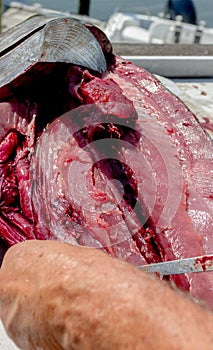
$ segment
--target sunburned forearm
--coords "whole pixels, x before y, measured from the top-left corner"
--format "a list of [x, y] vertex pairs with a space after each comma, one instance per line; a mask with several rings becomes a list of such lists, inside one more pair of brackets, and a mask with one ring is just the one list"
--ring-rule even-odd
[[213, 322], [213, 314], [197, 305], [154, 278], [123, 262], [110, 258], [104, 254], [92, 249], [72, 247], [66, 244], [55, 242], [36, 242], [20, 243], [6, 254], [0, 274], [0, 284], [1, 316], [9, 334], [23, 350], [41, 349], [88, 350], [98, 350], [141, 349], [146, 350], [201, 349], [210, 350], [213, 346], [212, 326]]
[[[175, 291], [150, 277], [123, 264], [118, 263], [114, 271], [108, 266], [98, 269], [97, 273], [103, 276], [91, 276], [92, 280], [90, 285], [89, 290], [78, 289], [77, 293], [81, 301], [76, 308], [76, 318], [73, 318], [73, 312], [67, 321], [68, 333], [72, 334], [71, 330], [75, 329], [78, 341], [82, 340], [80, 349], [109, 349], [113, 350], [122, 349], [167, 350], [180, 349], [185, 350], [194, 349], [192, 350], [201, 349], [210, 350], [213, 346], [213, 335], [212, 331], [213, 319], [213, 315], [199, 306], [190, 301], [187, 297], [176, 293]], [[70, 309], [75, 309], [75, 301]], [[64, 349], [68, 348], [65, 343]], [[93, 283], [96, 279], [97, 283]]]

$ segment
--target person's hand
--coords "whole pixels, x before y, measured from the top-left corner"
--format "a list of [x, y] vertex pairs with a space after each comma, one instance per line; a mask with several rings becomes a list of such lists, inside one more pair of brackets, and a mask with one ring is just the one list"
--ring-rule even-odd
[[[109, 257], [104, 253], [91, 248], [77, 247], [55, 241], [26, 241], [10, 248], [5, 256], [0, 273], [0, 315], [9, 335], [21, 349], [29, 350], [34, 349], [65, 349], [117, 349], [117, 341], [120, 336], [119, 331], [116, 337], [112, 334], [117, 332], [118, 321], [123, 322], [126, 335], [132, 326], [129, 319], [124, 322], [120, 320], [124, 304], [131, 298], [128, 294], [131, 289], [131, 279], [127, 282], [125, 274], [129, 270], [134, 273], [138, 271], [130, 265]], [[116, 300], [116, 294], [121, 294], [123, 299], [119, 305]], [[113, 316], [119, 314], [119, 320]], [[116, 275], [121, 273], [120, 278]], [[131, 337], [135, 337], [133, 332]], [[122, 349], [126, 347], [121, 345]]]
[[4, 258], [0, 274], [0, 315], [9, 335], [21, 349], [26, 350], [90, 350], [108, 350], [139, 349], [148, 350], [200, 349], [211, 350], [213, 345], [212, 332], [213, 314], [203, 309], [154, 278], [140, 271], [128, 264], [112, 258], [101, 252], [90, 248], [74, 247], [67, 244], [54, 241], [28, 241], [19, 244], [9, 249]]

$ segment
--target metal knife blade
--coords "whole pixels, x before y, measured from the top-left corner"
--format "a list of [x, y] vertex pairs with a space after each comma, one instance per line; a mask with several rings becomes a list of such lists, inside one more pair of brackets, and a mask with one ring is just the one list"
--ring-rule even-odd
[[213, 271], [213, 254], [209, 254], [211, 255], [205, 255], [194, 257], [177, 260], [175, 260], [164, 262], [138, 266], [138, 268], [146, 272], [154, 273], [158, 273], [161, 275], [166, 275], [179, 274], [199, 272]]

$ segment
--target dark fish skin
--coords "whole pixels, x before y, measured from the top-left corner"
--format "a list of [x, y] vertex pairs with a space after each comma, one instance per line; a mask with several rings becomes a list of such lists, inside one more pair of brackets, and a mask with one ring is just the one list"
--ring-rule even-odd
[[37, 15], [32, 17], [9, 29], [5, 32], [1, 33], [0, 38], [0, 57], [1, 57], [11, 50], [16, 47], [23, 42], [33, 34], [39, 31], [50, 21], [56, 17], [54, 16], [55, 17], [48, 16], [50, 17], [46, 17], [39, 15]]
[[53, 19], [48, 19], [41, 21], [39, 17], [36, 19], [32, 18], [33, 23], [29, 22], [25, 23], [18, 27], [18, 35], [15, 30], [9, 33], [8, 43], [6, 43], [6, 37], [4, 33], [2, 39], [0, 35], [0, 53], [1, 57], [0, 62], [0, 94], [3, 87], [8, 84], [34, 66], [38, 62], [59, 62], [70, 63], [87, 68], [101, 73], [106, 71], [106, 61], [103, 52], [99, 43], [88, 28], [73, 18], [67, 18], [61, 17]]
[[103, 52], [99, 43], [87, 27], [76, 20], [71, 18], [58, 18], [49, 22], [44, 28], [42, 32], [41, 49], [39, 61], [50, 62], [63, 62], [70, 63], [88, 68], [101, 73], [106, 71], [106, 63]]

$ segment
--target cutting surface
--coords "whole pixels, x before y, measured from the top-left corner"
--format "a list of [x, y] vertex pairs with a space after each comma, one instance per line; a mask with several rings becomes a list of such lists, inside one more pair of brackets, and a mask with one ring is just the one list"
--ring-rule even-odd
[[164, 86], [174, 94], [180, 98], [196, 116], [202, 125], [213, 139], [213, 79], [199, 80], [189, 80], [187, 81], [183, 79], [172, 80], [159, 76], [157, 76]]

